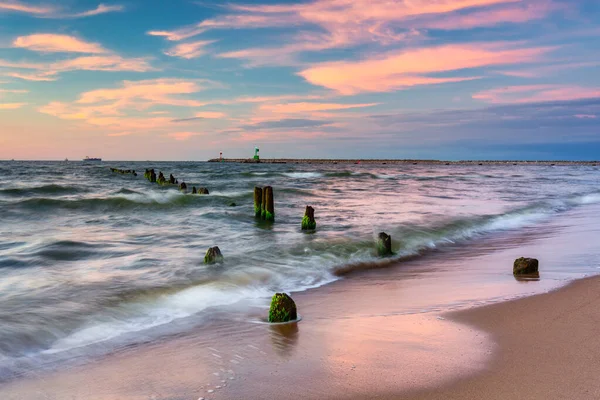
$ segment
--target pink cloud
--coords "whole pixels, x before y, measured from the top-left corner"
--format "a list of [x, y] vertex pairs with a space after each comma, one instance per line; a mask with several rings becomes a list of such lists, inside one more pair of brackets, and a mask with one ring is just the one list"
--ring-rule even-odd
[[576, 114], [575, 117], [579, 119], [596, 119], [597, 117], [596, 115], [584, 114]]
[[420, 28], [449, 30], [468, 29], [498, 25], [502, 23], [522, 23], [545, 18], [552, 12], [566, 8], [564, 4], [560, 4], [549, 0], [526, 3], [510, 4], [488, 9], [483, 9], [477, 8], [470, 12], [466, 13], [455, 13], [440, 15], [426, 15], [411, 22], [412, 26]]
[[48, 65], [48, 69], [58, 72], [77, 70], [108, 71], [123, 71], [146, 72], [156, 70], [148, 64], [147, 60], [140, 58], [125, 58], [115, 55], [111, 55], [107, 56], [91, 56], [79, 57], [74, 59], [61, 61]]
[[54, 76], [54, 72], [38, 73], [27, 73], [11, 72], [4, 75], [25, 80], [41, 82], [46, 81], [56, 81], [58, 78]]
[[465, 69], [536, 61], [551, 48], [535, 48], [513, 49], [504, 48], [497, 44], [471, 44], [469, 45], [446, 45], [434, 47], [411, 49], [400, 52], [391, 52], [379, 57], [355, 62], [349, 61], [318, 64], [302, 71], [298, 74], [312, 84], [325, 87], [346, 95], [350, 95], [363, 92], [381, 92], [419, 85], [426, 85], [477, 79], [473, 77], [456, 77], [444, 78], [424, 76], [428, 74], [454, 71]]
[[4, 93], [21, 94], [30, 92], [28, 90], [6, 89], [0, 89], [0, 93]]
[[303, 52], [316, 52], [330, 49], [351, 47], [360, 44], [377, 42], [383, 45], [423, 39], [422, 30], [430, 28], [449, 29], [460, 29], [484, 26], [491, 26], [504, 22], [522, 22], [543, 18], [557, 7], [553, 0], [537, 0], [531, 4], [524, 4], [519, 0], [400, 0], [396, 1], [382, 0], [316, 0], [303, 3], [264, 5], [229, 5], [231, 14], [203, 21], [195, 25], [172, 31], [150, 31], [151, 35], [163, 36], [169, 40], [182, 40], [205, 32], [210, 29], [253, 29], [296, 26], [318, 28], [300, 32], [285, 44], [269, 48], [259, 47], [230, 51], [219, 55], [224, 58], [237, 58], [249, 60], [248, 66], [267, 65], [288, 65], [297, 64], [296, 55]]
[[13, 47], [29, 49], [29, 50], [41, 52], [71, 52], [99, 54], [108, 52], [99, 45], [99, 44], [87, 42], [72, 36], [59, 34], [34, 34], [27, 36], [22, 36], [15, 39], [13, 43]]
[[100, 4], [94, 9], [69, 15], [68, 17], [72, 18], [89, 17], [112, 12], [116, 12], [124, 10], [124, 7], [121, 5], [113, 5], [109, 6], [102, 4]]
[[114, 5], [108, 6], [100, 3], [95, 9], [79, 12], [70, 13], [63, 11], [55, 7], [36, 5], [31, 5], [15, 0], [0, 0], [0, 12], [5, 11], [17, 12], [29, 14], [36, 17], [45, 18], [78, 18], [94, 16], [106, 13], [118, 11], [122, 11], [124, 7], [120, 5]]
[[195, 117], [199, 118], [210, 119], [221, 119], [226, 117], [226, 114], [221, 112], [210, 112], [206, 111], [208, 112], [199, 112], [195, 114]]
[[563, 101], [569, 101], [585, 99], [600, 98], [600, 88], [588, 87], [584, 87], [573, 85], [546, 84], [542, 85], [531, 85], [511, 86], [487, 90], [474, 94], [471, 98], [495, 104], [512, 103], [527, 103], [540, 102]]
[[195, 42], [187, 43], [183, 43], [173, 47], [165, 52], [165, 54], [174, 57], [178, 57], [187, 59], [191, 59], [196, 58], [206, 53], [205, 47], [215, 41], [197, 41]]
[[0, 10], [19, 12], [33, 14], [49, 14], [55, 11], [55, 9], [50, 7], [44, 6], [38, 6], [28, 5], [24, 3], [16, 1], [0, 1]]
[[194, 136], [200, 135], [200, 133], [194, 132], [189, 132], [186, 131], [182, 132], [174, 132], [167, 134], [167, 136], [176, 140], [180, 141], [184, 141]]

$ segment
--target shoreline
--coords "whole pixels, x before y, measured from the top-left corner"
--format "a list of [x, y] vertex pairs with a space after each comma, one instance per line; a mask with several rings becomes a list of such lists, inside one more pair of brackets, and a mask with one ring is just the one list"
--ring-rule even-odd
[[409, 395], [379, 397], [390, 400], [474, 399], [593, 399], [600, 398], [600, 383], [597, 379], [597, 372], [600, 368], [600, 337], [596, 334], [600, 316], [597, 311], [600, 306], [600, 276], [590, 276], [570, 283], [565, 286], [549, 292], [514, 300], [447, 314], [450, 320], [490, 333], [491, 337], [498, 346], [498, 350], [486, 368], [476, 375], [430, 389], [417, 391]]
[[456, 161], [442, 160], [397, 159], [289, 159], [285, 158], [275, 159], [262, 159], [258, 162], [252, 159], [242, 159], [238, 158], [232, 159], [225, 158], [221, 160], [217, 159], [210, 159], [206, 162], [216, 163], [220, 162], [227, 163], [271, 164], [366, 164], [371, 165], [375, 164], [408, 165], [533, 165], [556, 166], [567, 166], [582, 165], [597, 166], [600, 161], [573, 161], [559, 160], [555, 161], [551, 160], [463, 160]]
[[[395, 315], [383, 309], [381, 314], [373, 313], [372, 306], [380, 305], [390, 287], [364, 286], [360, 279], [342, 280], [320, 288], [294, 294], [302, 316], [302, 322], [275, 326], [258, 322], [265, 311], [259, 308], [250, 320], [237, 320], [235, 332], [227, 331], [232, 322], [218, 318], [188, 334], [168, 338], [132, 349], [124, 349], [86, 364], [0, 384], [0, 397], [9, 400], [35, 399], [42, 394], [53, 400], [70, 399], [124, 400], [171, 399], [267, 399], [285, 396], [302, 399], [379, 399], [384, 400], [477, 399], [598, 398], [600, 386], [592, 377], [600, 364], [600, 342], [595, 329], [600, 320], [595, 311], [600, 305], [600, 275], [577, 280], [546, 293], [438, 314], [432, 311], [425, 314]], [[587, 370], [568, 385], [556, 376], [566, 368], [562, 359], [569, 356], [569, 380], [583, 368]], [[335, 318], [341, 307], [358, 308], [342, 318]], [[586, 397], [580, 389], [590, 389], [594, 395]]]

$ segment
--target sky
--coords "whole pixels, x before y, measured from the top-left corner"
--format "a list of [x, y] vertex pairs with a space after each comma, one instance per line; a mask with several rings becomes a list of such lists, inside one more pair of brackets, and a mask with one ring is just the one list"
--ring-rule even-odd
[[0, 0], [0, 159], [80, 159], [86, 156], [117, 160], [204, 160], [220, 156], [250, 158], [256, 145], [262, 157], [317, 158], [507, 159], [600, 160], [600, 0], [371, 0], [251, 1], [133, 0], [96, 2], [91, 0], [33, 1]]

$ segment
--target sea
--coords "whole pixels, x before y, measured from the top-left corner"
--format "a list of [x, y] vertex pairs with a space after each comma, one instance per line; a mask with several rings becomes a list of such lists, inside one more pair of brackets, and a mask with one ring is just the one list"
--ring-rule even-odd
[[[413, 279], [421, 291], [397, 305], [398, 312], [415, 313], [450, 310], [550, 290], [572, 280], [600, 272], [600, 169], [590, 165], [538, 165], [416, 164], [254, 164], [191, 162], [77, 162], [7, 161], [0, 164], [0, 381], [96, 359], [122, 348], [133, 348], [201, 328], [213, 313], [223, 313], [235, 305], [260, 306], [265, 311], [274, 292], [294, 293], [315, 290], [340, 280], [363, 279], [372, 270], [395, 279]], [[276, 220], [272, 223], [255, 219], [253, 201], [254, 186], [273, 186]], [[512, 277], [512, 261], [520, 255], [540, 258], [541, 279], [523, 285]], [[174, 176], [189, 187], [206, 187], [211, 194], [201, 195], [181, 192], [176, 186], [160, 186], [143, 178], [148, 167]], [[394, 255], [383, 259], [376, 255], [375, 243], [379, 231], [391, 234]], [[315, 208], [316, 231], [301, 231], [301, 221], [307, 204]], [[218, 246], [224, 257], [223, 264], [205, 265], [203, 256], [211, 246]], [[476, 257], [504, 254], [502, 262], [485, 262]], [[111, 168], [134, 169], [138, 175], [111, 172]], [[402, 275], [403, 265], [411, 265], [409, 274]], [[240, 307], [235, 307], [235, 318], [240, 318]], [[254, 310], [246, 318], [256, 319]]]

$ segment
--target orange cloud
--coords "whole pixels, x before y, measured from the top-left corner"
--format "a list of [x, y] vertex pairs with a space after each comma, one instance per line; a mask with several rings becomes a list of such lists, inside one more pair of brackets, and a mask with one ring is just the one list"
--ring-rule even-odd
[[116, 101], [129, 104], [134, 103], [149, 103], [144, 106], [156, 105], [160, 104], [164, 105], [197, 107], [206, 105], [207, 103], [194, 100], [177, 98], [172, 96], [179, 95], [197, 93], [204, 88], [199, 85], [200, 81], [187, 80], [171, 78], [161, 78], [161, 79], [134, 81], [124, 81], [121, 88], [103, 89], [99, 89], [83, 93], [80, 97], [77, 103], [82, 104], [89, 104], [108, 101]]
[[27, 36], [23, 36], [16, 38], [13, 42], [13, 47], [19, 48], [23, 48], [34, 51], [43, 52], [72, 52], [96, 54], [106, 53], [107, 51], [98, 44], [86, 42], [73, 36], [58, 34], [34, 34]]
[[412, 86], [464, 81], [475, 77], [454, 77], [448, 78], [430, 77], [424, 75], [474, 68], [536, 61], [551, 48], [535, 48], [513, 49], [502, 48], [497, 44], [478, 44], [476, 45], [446, 45], [435, 47], [412, 49], [397, 53], [389, 53], [382, 57], [353, 62], [339, 62], [319, 64], [304, 70], [298, 74], [312, 84], [325, 87], [346, 95], [350, 95], [362, 92], [383, 92]]
[[494, 104], [511, 103], [525, 103], [580, 100], [585, 99], [600, 98], [600, 88], [588, 87], [584, 87], [573, 85], [546, 84], [542, 85], [529, 85], [511, 86], [483, 91], [473, 95], [472, 98]]
[[0, 110], [8, 110], [17, 109], [22, 107], [26, 105], [28, 103], [0, 103]]
[[52, 102], [39, 108], [39, 112], [67, 120], [80, 120], [90, 125], [113, 130], [136, 132], [140, 130], [149, 131], [171, 126], [174, 120], [170, 117], [159, 117], [149, 111], [146, 116], [139, 116], [140, 113], [158, 105], [193, 107], [202, 106], [206, 104], [193, 99], [179, 97], [199, 92], [204, 89], [202, 80], [185, 80], [170, 78], [162, 78], [161, 79], [134, 81], [124, 81], [120, 87], [112, 88], [98, 89], [82, 93], [76, 101], [70, 103], [60, 102]]
[[180, 44], [164, 52], [166, 55], [188, 59], [196, 58], [202, 55], [206, 52], [204, 48], [209, 44], [215, 41], [195, 41], [197, 42], [186, 43]]

